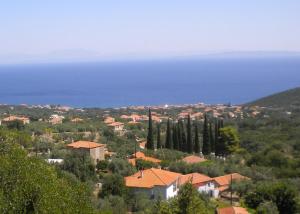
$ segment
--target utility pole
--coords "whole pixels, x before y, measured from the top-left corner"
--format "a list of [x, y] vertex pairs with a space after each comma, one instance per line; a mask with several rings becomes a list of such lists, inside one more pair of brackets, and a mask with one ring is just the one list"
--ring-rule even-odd
[[233, 201], [232, 190], [232, 175], [231, 173], [230, 186], [230, 197], [231, 207], [233, 205]]

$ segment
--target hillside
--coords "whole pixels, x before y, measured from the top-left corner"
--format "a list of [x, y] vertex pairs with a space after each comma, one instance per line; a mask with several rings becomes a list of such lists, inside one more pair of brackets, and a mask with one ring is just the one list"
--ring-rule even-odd
[[263, 107], [277, 107], [281, 108], [296, 107], [300, 107], [300, 87], [296, 88], [285, 91], [268, 96], [246, 104], [246, 106], [253, 106], [255, 105]]

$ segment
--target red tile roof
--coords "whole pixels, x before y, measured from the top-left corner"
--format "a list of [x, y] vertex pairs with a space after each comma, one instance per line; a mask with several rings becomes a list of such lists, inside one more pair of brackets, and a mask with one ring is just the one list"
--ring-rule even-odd
[[185, 175], [184, 175], [180, 177], [180, 185], [184, 184], [188, 182], [190, 182], [194, 185], [200, 185], [207, 182], [212, 181], [213, 179], [205, 175], [198, 173], [193, 173]]
[[199, 163], [207, 161], [205, 158], [202, 158], [198, 156], [192, 155], [190, 156], [188, 156], [182, 159], [182, 161], [183, 161], [189, 164]]
[[231, 182], [231, 177], [233, 181], [237, 181], [246, 179], [250, 179], [246, 177], [241, 175], [238, 173], [232, 173], [234, 174], [223, 175], [225, 176], [215, 177], [214, 179], [220, 186], [229, 185]]
[[132, 155], [133, 158], [129, 159], [128, 158], [129, 163], [131, 163], [134, 167], [136, 164], [136, 160], [138, 159], [142, 160], [147, 161], [158, 164], [162, 161], [160, 160], [152, 157], [144, 156], [146, 155], [142, 152], [138, 152]]
[[14, 116], [10, 116], [5, 118], [2, 120], [6, 122], [18, 120], [23, 121], [29, 120], [29, 118], [25, 117]]
[[74, 149], [78, 149], [82, 148], [91, 149], [104, 146], [104, 144], [94, 143], [96, 142], [84, 141], [78, 141], [67, 145], [67, 147], [74, 148]]
[[118, 122], [115, 122], [108, 124], [108, 126], [113, 127], [117, 126], [124, 125], [124, 123]]
[[249, 214], [249, 213], [245, 208], [239, 207], [228, 207], [224, 208], [219, 208], [218, 210], [218, 214]]
[[181, 175], [181, 174], [168, 171], [164, 170], [151, 168], [151, 169], [144, 170], [137, 173], [131, 176], [125, 177], [125, 183], [127, 187], [146, 188], [152, 188], [155, 186], [168, 186], [177, 180], [178, 180]]
[[243, 176], [237, 173], [232, 173], [234, 174], [230, 174], [218, 177], [213, 178], [215, 182], [219, 185], [218, 188], [219, 191], [222, 192], [228, 189], [231, 182], [231, 178], [233, 182], [234, 181], [238, 181], [245, 180], [251, 179], [250, 178]]

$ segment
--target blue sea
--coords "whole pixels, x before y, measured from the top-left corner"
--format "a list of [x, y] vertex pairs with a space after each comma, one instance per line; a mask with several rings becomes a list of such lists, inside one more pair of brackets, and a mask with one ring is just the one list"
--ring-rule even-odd
[[242, 104], [273, 93], [300, 86], [300, 58], [276, 57], [274, 58], [228, 58], [206, 59], [184, 59], [124, 61], [106, 62], [44, 64], [6, 65], [0, 65], [0, 103], [5, 104], [58, 104], [79, 107], [116, 107], [138, 105], [179, 104], [204, 102], [210, 104], [225, 103]]

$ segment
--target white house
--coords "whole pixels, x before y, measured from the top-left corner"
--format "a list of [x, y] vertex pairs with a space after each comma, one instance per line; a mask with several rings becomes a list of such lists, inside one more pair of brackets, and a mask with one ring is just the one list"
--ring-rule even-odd
[[123, 131], [124, 127], [124, 123], [118, 122], [114, 122], [107, 125], [112, 128], [114, 128], [112, 129], [116, 132]]
[[144, 193], [148, 195], [152, 199], [160, 197], [162, 199], [168, 199], [173, 197], [177, 195], [179, 188], [179, 179], [181, 174], [168, 171], [159, 169], [152, 168], [146, 170], [140, 171], [135, 174], [131, 176], [125, 177], [125, 182], [126, 186], [132, 189], [136, 193]]
[[202, 174], [198, 173], [193, 173], [189, 174], [181, 176], [180, 181], [180, 185], [182, 185], [188, 182], [191, 182], [192, 184], [199, 192], [208, 194], [209, 195], [212, 197], [217, 198], [219, 195], [219, 191], [216, 187], [214, 179]]

